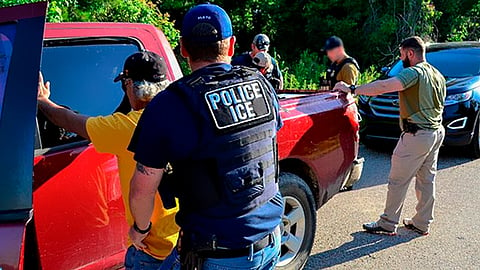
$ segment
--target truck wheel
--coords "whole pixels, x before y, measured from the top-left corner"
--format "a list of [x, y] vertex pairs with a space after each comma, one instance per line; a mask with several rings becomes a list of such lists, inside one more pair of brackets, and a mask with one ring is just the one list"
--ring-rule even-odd
[[306, 262], [311, 251], [315, 235], [316, 225], [316, 211], [314, 197], [310, 188], [305, 181], [296, 175], [291, 173], [282, 172], [280, 176], [279, 186], [285, 202], [285, 211], [282, 220], [282, 242], [280, 258], [276, 268], [282, 270], [295, 270], [302, 269]]
[[480, 131], [480, 116], [479, 116], [476, 123], [474, 133], [470, 147], [472, 156], [477, 159], [478, 158], [480, 158], [480, 135], [479, 137]]

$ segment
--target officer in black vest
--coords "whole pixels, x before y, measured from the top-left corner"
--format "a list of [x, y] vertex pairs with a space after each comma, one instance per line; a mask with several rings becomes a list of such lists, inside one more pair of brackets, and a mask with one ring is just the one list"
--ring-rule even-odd
[[356, 85], [360, 74], [359, 70], [359, 66], [356, 60], [346, 54], [343, 44], [343, 42], [340, 38], [336, 36], [332, 36], [327, 40], [323, 49], [331, 62], [331, 64], [326, 73], [326, 77], [321, 86], [327, 86], [329, 90], [334, 88], [336, 83], [342, 81], [350, 85]]
[[[223, 9], [213, 4], [202, 4], [191, 8], [185, 16], [181, 32], [181, 54], [188, 59], [192, 73], [173, 83], [153, 99], [142, 115], [129, 147], [138, 163], [131, 183], [130, 206], [135, 222], [130, 235], [135, 246], [142, 248], [142, 241], [149, 232], [154, 197], [158, 186], [167, 209], [172, 203], [164, 198], [175, 196], [179, 200], [180, 208], [175, 220], [182, 229], [177, 247], [165, 261], [161, 269], [179, 269], [177, 257], [179, 253], [181, 269], [211, 269], [217, 267], [227, 268], [235, 265], [236, 269], [273, 269], [278, 259], [280, 248], [280, 237], [279, 226], [283, 212], [283, 201], [278, 189], [276, 132], [282, 125], [279, 115], [278, 102], [275, 92], [266, 80], [257, 70], [244, 67], [234, 67], [229, 64], [234, 51], [235, 40], [230, 19]], [[164, 174], [167, 163], [171, 164], [172, 172]]]
[[[248, 67], [254, 67], [258, 68], [254, 60], [256, 55], [260, 53], [268, 53], [270, 45], [270, 40], [267, 35], [263, 34], [257, 34], [254, 38], [251, 45], [251, 51], [243, 53], [237, 56], [232, 59], [231, 64], [235, 66], [240, 65]], [[278, 64], [276, 60], [271, 56], [271, 62], [272, 68], [267, 72], [269, 73], [264, 74], [267, 78], [267, 80], [271, 83], [275, 90], [279, 90], [283, 89], [283, 76]]]

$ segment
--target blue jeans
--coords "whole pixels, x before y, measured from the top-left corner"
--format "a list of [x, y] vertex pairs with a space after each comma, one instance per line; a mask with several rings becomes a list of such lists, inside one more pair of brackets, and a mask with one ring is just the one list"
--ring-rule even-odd
[[[209, 258], [205, 259], [202, 270], [225, 270], [234, 269], [257, 270], [273, 270], [278, 262], [280, 252], [281, 240], [280, 235], [276, 234], [275, 235], [273, 243], [261, 250], [253, 254], [253, 255], [250, 259], [249, 256], [233, 258], [225, 258], [219, 259]], [[161, 270], [180, 270], [180, 258], [176, 248], [165, 260], [160, 269]]]
[[125, 258], [125, 262], [124, 265], [126, 270], [158, 270], [161, 266], [163, 262], [162, 260], [159, 260], [140, 250], [137, 250], [133, 245], [128, 248]]

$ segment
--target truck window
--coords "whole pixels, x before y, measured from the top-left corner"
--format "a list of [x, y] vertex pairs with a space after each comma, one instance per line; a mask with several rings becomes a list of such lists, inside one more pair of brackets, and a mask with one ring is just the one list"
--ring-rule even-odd
[[0, 116], [2, 111], [3, 100], [8, 72], [10, 62], [13, 48], [12, 40], [14, 40], [15, 33], [15, 29], [16, 29], [14, 24], [4, 24], [0, 26]]
[[[120, 83], [113, 83], [114, 78], [122, 71], [125, 59], [130, 55], [140, 50], [139, 45], [132, 41], [109, 39], [103, 39], [54, 40], [46, 42], [43, 51], [41, 69], [45, 80], [51, 81], [51, 99], [58, 104], [71, 109], [79, 113], [91, 116], [106, 115], [112, 114], [120, 104], [124, 95]], [[43, 148], [49, 148], [81, 140], [76, 134], [69, 133], [49, 123], [39, 112], [38, 116], [41, 140]]]

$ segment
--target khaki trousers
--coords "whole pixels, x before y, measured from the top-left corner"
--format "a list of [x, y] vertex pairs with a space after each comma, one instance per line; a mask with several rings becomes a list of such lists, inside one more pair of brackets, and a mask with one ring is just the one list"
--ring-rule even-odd
[[428, 231], [429, 227], [433, 220], [435, 195], [435, 182], [439, 149], [442, 144], [445, 134], [445, 129], [442, 127], [436, 130], [419, 130], [415, 135], [408, 133], [403, 133], [397, 144], [392, 156], [391, 163], [391, 169], [389, 177], [387, 198], [384, 213], [380, 217], [378, 224], [384, 228], [390, 230], [395, 230], [398, 225], [404, 202], [409, 185], [412, 179], [416, 177], [415, 187], [417, 200], [416, 215], [412, 218], [414, 226], [423, 231]]

